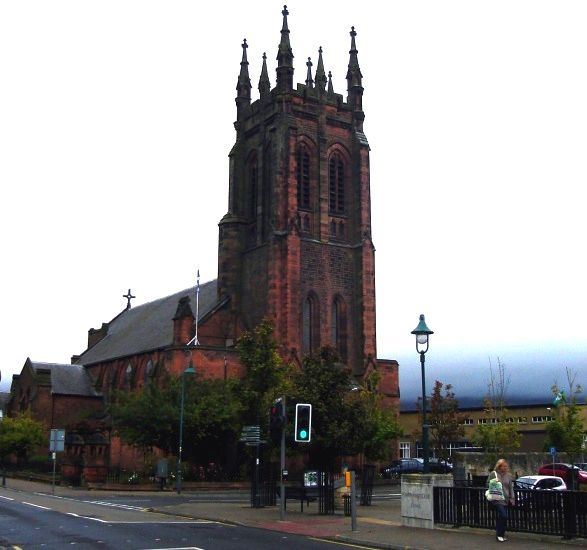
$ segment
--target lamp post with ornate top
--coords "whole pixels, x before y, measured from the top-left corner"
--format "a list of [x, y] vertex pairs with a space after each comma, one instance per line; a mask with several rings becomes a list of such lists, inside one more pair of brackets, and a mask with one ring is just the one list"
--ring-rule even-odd
[[189, 365], [183, 372], [181, 376], [181, 396], [180, 411], [179, 434], [179, 442], [177, 468], [176, 485], [176, 490], [179, 495], [181, 493], [182, 479], [182, 471], [181, 467], [182, 457], [183, 429], [184, 404], [185, 396], [185, 382], [186, 376], [190, 376], [196, 374], [190, 355], [190, 360]]
[[420, 355], [422, 386], [422, 435], [423, 457], [424, 461], [423, 470], [424, 474], [429, 472], [429, 427], [427, 423], [427, 417], [426, 413], [427, 409], [426, 386], [425, 381], [425, 355], [428, 350], [429, 344], [429, 335], [434, 333], [426, 326], [424, 313], [419, 316], [419, 324], [411, 333], [416, 335], [416, 347], [417, 351]]

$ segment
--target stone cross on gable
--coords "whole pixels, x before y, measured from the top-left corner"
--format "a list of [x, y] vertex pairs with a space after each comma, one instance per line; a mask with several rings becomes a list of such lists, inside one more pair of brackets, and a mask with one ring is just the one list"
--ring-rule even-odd
[[131, 299], [136, 298], [136, 296], [132, 295], [130, 287], [127, 294], [123, 295], [124, 298], [127, 298], [127, 304], [126, 309], [130, 309], [131, 307]]

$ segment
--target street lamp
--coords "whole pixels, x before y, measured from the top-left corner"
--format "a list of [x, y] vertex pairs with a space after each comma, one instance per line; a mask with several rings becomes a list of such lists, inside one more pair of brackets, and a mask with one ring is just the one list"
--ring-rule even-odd
[[180, 411], [179, 434], [179, 445], [177, 466], [176, 487], [177, 494], [181, 494], [182, 474], [181, 466], [182, 456], [183, 428], [184, 403], [185, 395], [185, 382], [186, 376], [196, 375], [196, 372], [193, 366], [191, 355], [189, 365], [183, 372], [181, 376], [181, 398]]
[[428, 350], [429, 344], [429, 335], [434, 333], [427, 326], [425, 322], [425, 316], [421, 313], [418, 325], [411, 333], [416, 335], [416, 349], [420, 356], [422, 384], [422, 436], [424, 465], [423, 466], [423, 473], [429, 473], [429, 428], [426, 417], [427, 401], [426, 396], [425, 373], [425, 354]]

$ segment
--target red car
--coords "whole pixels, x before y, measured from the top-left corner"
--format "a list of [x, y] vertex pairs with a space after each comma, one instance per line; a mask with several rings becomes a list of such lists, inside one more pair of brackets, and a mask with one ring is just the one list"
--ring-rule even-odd
[[547, 463], [540, 467], [537, 474], [544, 475], [557, 476], [562, 478], [567, 483], [565, 484], [570, 485], [571, 479], [571, 472], [574, 471], [576, 481], [580, 484], [587, 484], [587, 471], [582, 470], [577, 466], [573, 466], [567, 463]]

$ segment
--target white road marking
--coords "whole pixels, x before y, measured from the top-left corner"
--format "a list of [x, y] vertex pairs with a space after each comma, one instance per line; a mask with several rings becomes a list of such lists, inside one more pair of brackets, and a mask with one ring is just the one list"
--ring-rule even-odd
[[0, 497], [0, 498], [11, 501], [15, 500], [14, 499], [9, 497], [1, 496]]
[[81, 515], [74, 513], [70, 512], [66, 514], [68, 515], [83, 519], [100, 522], [100, 523], [115, 524], [213, 524], [219, 522], [208, 520], [182, 520], [178, 521], [168, 520], [136, 521], [128, 521], [120, 520], [122, 521], [114, 520], [110, 521], [92, 517]]
[[44, 506], [43, 506], [27, 502], [23, 501], [22, 500], [22, 504], [30, 505], [31, 506], [42, 509], [46, 510], [50, 510], [52, 509]]

